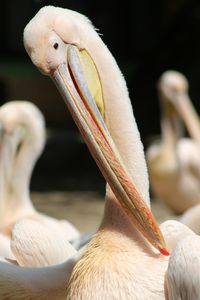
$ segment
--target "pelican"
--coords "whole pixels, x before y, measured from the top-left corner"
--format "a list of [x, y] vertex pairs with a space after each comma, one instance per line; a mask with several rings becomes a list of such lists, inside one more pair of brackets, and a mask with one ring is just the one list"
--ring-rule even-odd
[[[25, 47], [33, 62], [44, 73], [52, 77], [61, 92], [88, 146], [90, 151], [107, 181], [105, 211], [100, 227], [83, 252], [74, 258], [70, 266], [68, 261], [60, 265], [39, 269], [21, 268], [0, 263], [0, 299], [8, 299], [25, 299], [80, 299], [138, 299], [143, 300], [152, 299], [159, 300], [164, 299], [164, 275], [168, 261], [168, 254], [162, 234], [150, 210], [149, 191], [149, 185], [143, 148], [132, 110], [125, 81], [113, 57], [87, 18], [79, 13], [69, 10], [48, 6], [41, 9], [25, 28], [24, 33], [24, 41]], [[100, 101], [96, 109], [95, 98]]]
[[165, 292], [167, 300], [190, 300], [194, 299], [196, 300], [200, 300], [200, 257], [199, 253], [200, 247], [200, 237], [197, 235], [189, 235], [184, 239], [179, 242], [172, 253], [170, 257], [168, 267], [165, 276]]
[[[148, 148], [146, 152], [146, 156], [149, 175], [152, 192], [155, 198], [167, 204], [175, 213], [180, 214], [196, 204], [200, 203], [200, 159], [199, 155], [200, 135], [200, 125], [198, 117], [188, 95], [188, 82], [184, 75], [175, 71], [165, 71], [162, 75], [158, 83], [158, 88], [160, 96], [161, 110], [161, 138], [160, 142], [155, 143]], [[182, 136], [183, 125], [182, 120], [190, 135], [189, 139]]]
[[12, 231], [11, 243], [11, 249], [14, 255], [19, 266], [26, 267], [43, 267], [57, 264], [62, 263], [70, 257], [74, 256], [77, 252], [72, 246], [67, 239], [65, 233], [60, 230], [52, 232], [51, 228], [44, 224], [35, 220], [29, 219], [22, 219], [15, 224]]
[[12, 251], [13, 259], [6, 258], [8, 252], [5, 252], [5, 256], [0, 256], [0, 260], [5, 262], [23, 267], [41, 267], [55, 265], [63, 262], [77, 253], [77, 252], [71, 244], [67, 239], [65, 233], [60, 230], [52, 232], [51, 228], [44, 224], [38, 221], [30, 219], [24, 219], [17, 221], [14, 226], [13, 225], [11, 240], [7, 240]]
[[[45, 127], [43, 115], [33, 103], [26, 101], [12, 101], [1, 106], [0, 111], [0, 191], [0, 233], [3, 235], [0, 244], [0, 255], [8, 257], [11, 257], [10, 252], [9, 242], [13, 225], [19, 220], [25, 218], [29, 218], [37, 220], [49, 226], [53, 230], [63, 230], [69, 240], [78, 237], [80, 234], [76, 228], [72, 224], [67, 221], [63, 220], [60, 221], [38, 212], [34, 207], [30, 196], [29, 185], [31, 176], [34, 166], [44, 147], [45, 139]], [[7, 255], [5, 255], [5, 247], [3, 248], [3, 243], [2, 239], [6, 240]]]
[[11, 246], [12, 250], [16, 257], [16, 261], [8, 260], [0, 257], [0, 269], [4, 274], [0, 280], [0, 298], [3, 299], [59, 299], [57, 300], [65, 299], [66, 289], [65, 285], [68, 280], [74, 265], [78, 257], [77, 252], [68, 241], [64, 233], [60, 230], [55, 233], [47, 226], [35, 220], [28, 219], [24, 219], [15, 223], [12, 231]]
[[197, 234], [200, 235], [200, 204], [198, 204], [194, 206], [185, 211], [180, 217], [179, 220], [181, 222], [187, 226], [193, 231]]

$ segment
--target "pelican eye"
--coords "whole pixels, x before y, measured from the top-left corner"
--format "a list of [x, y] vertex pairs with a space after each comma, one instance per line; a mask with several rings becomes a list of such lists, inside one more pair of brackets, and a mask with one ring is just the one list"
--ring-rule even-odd
[[59, 45], [56, 41], [56, 43], [54, 43], [53, 47], [55, 47], [53, 48], [57, 50], [59, 46]]

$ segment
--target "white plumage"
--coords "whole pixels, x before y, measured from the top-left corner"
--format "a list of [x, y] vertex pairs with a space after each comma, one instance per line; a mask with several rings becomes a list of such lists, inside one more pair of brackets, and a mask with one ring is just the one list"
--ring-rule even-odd
[[[106, 300], [117, 299], [164, 300], [164, 275], [167, 268], [168, 258], [163, 256], [146, 241], [139, 231], [157, 248], [162, 252], [167, 254], [161, 234], [148, 208], [149, 202], [149, 186], [146, 166], [142, 144], [132, 111], [126, 85], [114, 59], [86, 17], [72, 11], [53, 7], [42, 8], [25, 29], [24, 41], [27, 51], [36, 65], [45, 73], [52, 76], [59, 83], [58, 77], [62, 77], [63, 83], [62, 93], [65, 94], [65, 86], [69, 83], [68, 90], [69, 96], [65, 99], [73, 112], [78, 125], [87, 143], [90, 150], [111, 186], [113, 192], [107, 187], [104, 217], [98, 231], [80, 256], [60, 265], [38, 269], [22, 269], [0, 263], [0, 293], [1, 299], [61, 299], [85, 299]], [[90, 106], [89, 96], [84, 97], [84, 92], [75, 72], [72, 82], [65, 75], [70, 64], [69, 59], [69, 50], [70, 44], [76, 45], [78, 51], [85, 49], [92, 58], [98, 71], [103, 91], [105, 108], [105, 119], [110, 133], [116, 146], [114, 146], [104, 123], [94, 108]], [[171, 248], [175, 246], [180, 234], [185, 230], [184, 235], [191, 234], [190, 230], [180, 223], [168, 222], [163, 228], [170, 245], [170, 232], [172, 237]], [[119, 154], [115, 152], [114, 147], [118, 149]], [[74, 64], [78, 68], [78, 60]], [[69, 64], [63, 64], [67, 59]], [[71, 67], [72, 73], [75, 69]], [[142, 198], [146, 200], [146, 205]], [[143, 231], [139, 225], [143, 226]]]
[[200, 245], [200, 237], [197, 235], [193, 235], [187, 237], [178, 243], [171, 255], [169, 262], [167, 271], [165, 277], [165, 291], [167, 300], [199, 300], [200, 298]]
[[72, 224], [65, 220], [60, 221], [38, 212], [34, 207], [31, 200], [29, 188], [32, 173], [34, 166], [44, 147], [45, 141], [45, 125], [44, 118], [41, 112], [33, 103], [26, 101], [12, 101], [3, 105], [0, 109], [0, 145], [1, 149], [0, 164], [0, 232], [2, 236], [0, 244], [0, 255], [3, 256], [13, 258], [12, 254], [10, 252], [9, 241], [14, 224], [19, 220], [25, 218], [29, 218], [34, 219], [45, 224], [54, 231], [62, 230], [69, 240], [77, 237], [81, 234]]
[[[199, 154], [200, 144], [200, 123], [188, 95], [188, 83], [186, 78], [181, 73], [174, 71], [165, 71], [162, 75], [159, 81], [158, 85], [161, 108], [161, 140], [152, 144], [146, 151], [146, 156], [152, 193], [154, 198], [163, 202], [171, 208], [176, 213], [182, 213], [200, 202], [200, 158]], [[190, 135], [189, 138], [184, 137], [183, 131], [186, 127]]]

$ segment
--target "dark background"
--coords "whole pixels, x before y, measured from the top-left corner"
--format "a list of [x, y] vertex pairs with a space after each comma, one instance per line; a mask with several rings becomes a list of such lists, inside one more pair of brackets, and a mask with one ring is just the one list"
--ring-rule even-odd
[[160, 133], [159, 112], [159, 106], [156, 88], [156, 83], [162, 72], [168, 69], [173, 69], [183, 72], [189, 80], [190, 86], [190, 95], [198, 113], [200, 109], [200, 13], [200, 1], [184, 0], [165, 0], [151, 1], [147, 0], [115, 1], [74, 0], [69, 1], [9, 0], [0, 0], [0, 34], [1, 38], [0, 49], [0, 104], [14, 99], [32, 101], [37, 104], [45, 116], [48, 132], [46, 148], [38, 162], [34, 171], [31, 186], [33, 190], [51, 190], [58, 189], [104, 191], [104, 181], [81, 139], [77, 130], [59, 94], [51, 81], [43, 76], [39, 72], [32, 64], [24, 49], [22, 40], [24, 27], [40, 8], [46, 5], [58, 6], [76, 10], [88, 16], [103, 35], [102, 38], [115, 57], [126, 79], [132, 101], [134, 112], [145, 148], [147, 147], [152, 137]]

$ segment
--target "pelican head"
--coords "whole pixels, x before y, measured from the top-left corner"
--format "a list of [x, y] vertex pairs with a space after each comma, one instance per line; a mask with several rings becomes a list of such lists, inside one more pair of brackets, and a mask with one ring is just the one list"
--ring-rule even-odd
[[[25, 48], [35, 65], [45, 74], [51, 77], [54, 82], [61, 93], [89, 149], [105, 178], [109, 184], [116, 197], [133, 222], [136, 227], [150, 242], [155, 247], [162, 253], [167, 255], [164, 240], [159, 228], [150, 210], [135, 186], [112, 139], [104, 121], [104, 113], [106, 108], [104, 102], [104, 89], [106, 82], [102, 82], [100, 75], [103, 70], [97, 55], [100, 45], [104, 54], [109, 52], [87, 18], [74, 11], [49, 6], [42, 8], [34, 18], [29, 22], [24, 31], [24, 42]], [[105, 54], [104, 65], [107, 63]]]
[[[24, 33], [24, 45], [26, 50], [30, 56], [34, 64], [39, 68], [41, 72], [48, 75], [57, 69], [59, 65], [66, 62], [67, 58], [67, 48], [71, 45], [75, 45], [79, 49], [83, 48], [83, 46], [80, 37], [83, 34], [82, 25], [84, 29], [88, 24], [88, 28], [90, 28], [90, 22], [87, 18], [80, 14], [76, 12], [64, 9], [58, 7], [48, 6], [41, 9], [25, 28]], [[87, 37], [87, 33], [84, 33], [85, 37]], [[34, 26], [34, 23], [37, 23], [37, 26]]]
[[43, 115], [37, 107], [32, 102], [15, 100], [3, 104], [0, 109], [0, 229], [8, 236], [10, 236], [12, 227], [16, 220], [22, 218], [22, 216], [34, 214], [35, 210], [32, 204], [29, 191], [30, 181], [33, 169], [38, 158], [41, 154], [45, 144], [45, 123]]
[[189, 91], [189, 86], [188, 82], [186, 78], [182, 73], [175, 71], [170, 70], [163, 73], [158, 83], [158, 89], [160, 94], [160, 98], [165, 111], [168, 112], [168, 116], [172, 116], [175, 115], [179, 116], [182, 120], [191, 138], [193, 138], [195, 142], [200, 143], [200, 124], [199, 117], [197, 113], [189, 96], [188, 89]]
[[179, 110], [181, 104], [181, 100], [183, 103], [184, 99], [188, 99], [188, 82], [185, 76], [181, 73], [177, 71], [170, 70], [165, 72], [164, 72], [160, 78], [158, 84], [158, 92], [159, 90], [161, 100], [165, 101], [169, 104], [171, 104]]
[[[16, 147], [19, 147], [20, 143], [27, 137], [27, 144], [34, 140], [34, 146], [33, 144], [34, 149], [32, 149], [36, 157], [36, 153], [39, 155], [42, 151], [44, 147], [45, 143], [45, 138], [46, 134], [45, 129], [45, 122], [44, 118], [42, 114], [39, 110], [33, 103], [26, 101], [18, 101], [17, 100], [8, 102], [1, 106], [0, 113], [0, 132], [3, 139], [6, 134], [9, 136], [13, 136], [13, 139], [9, 139], [16, 143]], [[2, 143], [2, 138], [0, 142]]]

